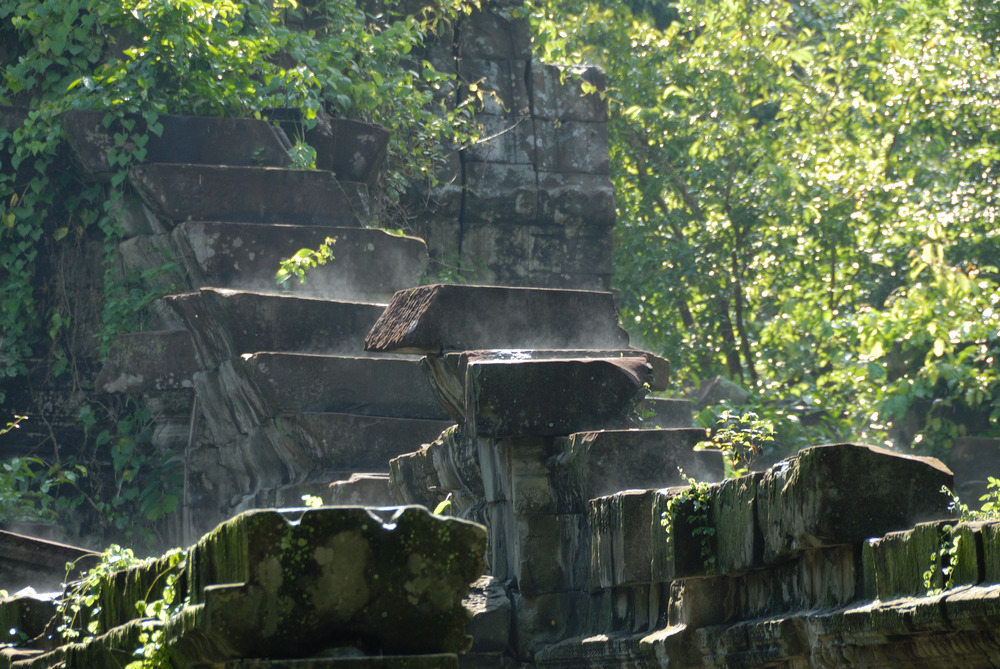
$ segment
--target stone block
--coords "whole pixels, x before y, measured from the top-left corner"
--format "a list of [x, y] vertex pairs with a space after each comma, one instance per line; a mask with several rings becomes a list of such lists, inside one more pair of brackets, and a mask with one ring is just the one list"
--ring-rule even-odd
[[515, 516], [531, 516], [543, 514], [556, 514], [560, 512], [559, 500], [547, 464], [552, 448], [551, 439], [531, 437], [513, 439], [509, 438], [500, 440], [499, 447], [504, 464], [507, 496], [511, 503]]
[[529, 659], [542, 648], [572, 635], [586, 623], [589, 598], [587, 594], [579, 591], [570, 591], [536, 596], [514, 595], [513, 600], [516, 617], [516, 654], [523, 659]]
[[984, 525], [981, 530], [981, 537], [983, 545], [984, 582], [992, 584], [995, 583], [1000, 583], [1000, 522], [992, 522]]
[[[568, 121], [597, 122], [606, 122], [608, 118], [607, 106], [600, 94], [606, 90], [607, 82], [603, 70], [596, 66], [585, 65], [579, 66], [549, 64], [533, 61], [530, 66], [530, 79], [533, 103], [533, 114], [540, 119]], [[583, 83], [596, 88], [594, 92], [584, 93]]]
[[860, 542], [870, 537], [913, 526], [915, 522], [953, 517], [954, 512], [949, 509], [950, 497], [941, 492], [942, 487], [953, 487], [953, 475], [936, 459], [899, 455], [881, 448], [859, 445], [841, 444], [806, 448], [794, 457], [776, 464], [765, 475], [758, 485], [757, 519], [764, 537], [764, 561], [770, 563], [809, 547]]
[[[549, 225], [531, 226], [527, 231], [530, 236], [529, 253], [525, 255], [528, 278], [537, 275], [553, 275], [570, 276], [583, 275], [589, 272], [598, 274], [611, 271], [612, 261], [612, 249], [611, 230], [594, 230], [586, 228], [562, 228]], [[501, 236], [507, 233], [506, 228], [498, 228], [495, 233]], [[567, 278], [567, 285], [573, 285]]]
[[107, 393], [171, 390], [193, 388], [193, 375], [199, 369], [190, 335], [186, 330], [172, 330], [135, 333], [120, 335], [113, 341], [106, 360], [94, 381], [95, 389]]
[[210, 318], [213, 313], [219, 314], [231, 338], [235, 352], [240, 355], [261, 351], [305, 353], [320, 355], [358, 355], [362, 352], [363, 338], [383, 310], [379, 305], [316, 299], [286, 295], [241, 292], [208, 288], [201, 291], [205, 299], [213, 303], [213, 308], [200, 321]]
[[577, 581], [581, 581], [578, 587], [584, 587], [586, 579], [586, 521], [582, 514], [561, 515], [513, 516], [512, 533], [505, 538], [513, 548], [516, 562], [514, 569], [518, 590], [522, 595], [531, 597], [574, 590]]
[[369, 302], [387, 302], [395, 291], [417, 284], [426, 270], [428, 261], [426, 245], [418, 238], [393, 235], [381, 230], [357, 228], [322, 228], [313, 226], [273, 225], [266, 226], [237, 223], [190, 221], [178, 224], [173, 233], [175, 243], [185, 251], [179, 256], [198, 285], [254, 291], [277, 291], [275, 276], [281, 262], [304, 248], [316, 250], [328, 236], [335, 240], [333, 247], [334, 260], [309, 270], [304, 284], [294, 278], [285, 284], [284, 292], [344, 300], [360, 299]]
[[463, 150], [463, 159], [471, 164], [475, 162], [530, 165], [535, 163], [535, 121], [529, 116], [493, 115], [480, 114], [475, 118], [481, 127], [480, 133], [481, 137], [476, 143]]
[[549, 436], [565, 435], [580, 431], [624, 426], [644, 391], [643, 385], [650, 374], [645, 360], [630, 358], [539, 360], [523, 362], [473, 361], [468, 366], [466, 388], [466, 416], [468, 429], [478, 435], [494, 437], [513, 437], [526, 435]]
[[445, 421], [450, 419], [436, 401], [417, 360], [396, 358], [348, 357], [288, 353], [260, 352], [245, 356], [240, 363], [255, 373], [270, 404], [284, 412], [328, 412]]
[[615, 193], [608, 176], [601, 174], [540, 172], [538, 176], [537, 216], [534, 220], [540, 225], [552, 225], [566, 228], [575, 227], [588, 230], [590, 236], [598, 236], [613, 227], [616, 217], [616, 206]]
[[652, 514], [655, 491], [639, 490], [626, 490], [613, 495], [593, 499], [588, 502], [588, 521], [590, 529], [590, 590], [651, 583], [651, 528], [653, 521]]
[[484, 162], [467, 162], [465, 166], [465, 200], [462, 213], [463, 222], [470, 227], [482, 224], [490, 225], [504, 223], [534, 224], [539, 215], [539, 187], [537, 174], [533, 165], [525, 165]]
[[611, 294], [599, 292], [436, 284], [398, 292], [365, 339], [365, 350], [436, 354], [446, 350], [525, 349], [624, 348], [628, 342], [627, 334], [618, 324], [618, 317]]
[[685, 480], [679, 471], [702, 481], [718, 481], [724, 477], [724, 463], [719, 452], [693, 450], [694, 445], [706, 438], [706, 432], [702, 427], [658, 430], [607, 430], [577, 433], [557, 440], [555, 446], [557, 454], [552, 464], [557, 488], [567, 510], [582, 510], [588, 500], [622, 490], [662, 488], [683, 484]]
[[146, 164], [132, 168], [129, 173], [130, 181], [146, 204], [161, 218], [179, 223], [189, 220], [292, 224], [328, 227], [359, 227], [369, 221], [368, 190], [363, 184], [336, 181], [329, 172], [275, 168], [155, 164]]
[[[145, 156], [143, 161], [147, 163], [162, 163], [274, 167], [287, 167], [292, 163], [282, 137], [268, 121], [244, 118], [202, 117], [159, 115], [157, 122], [162, 125], [162, 133], [149, 133], [145, 119], [138, 115], [127, 115], [125, 119], [134, 122], [134, 129], [126, 132], [117, 119], [110, 126], [105, 124], [106, 111], [70, 110], [62, 115], [62, 125], [65, 136], [86, 176], [96, 180], [109, 180], [115, 170], [109, 165], [108, 156], [111, 151], [134, 151], [137, 136], [145, 136]], [[125, 133], [124, 146], [119, 146], [115, 138], [116, 133]]]
[[[491, 117], [505, 117], [512, 122], [522, 119], [527, 123], [531, 124], [530, 108], [531, 104], [527, 84], [528, 60], [491, 59], [470, 57], [463, 57], [458, 61], [459, 75], [464, 84], [461, 95], [466, 99], [474, 96], [469, 89], [469, 85], [476, 85], [478, 89], [477, 93], [482, 94], [482, 108], [476, 117], [477, 122], [481, 122]], [[484, 123], [483, 136], [489, 136], [496, 132]], [[534, 162], [518, 160], [505, 161], [500, 160], [496, 162]], [[527, 149], [532, 157], [534, 152], [532, 146]]]
[[762, 564], [763, 552], [763, 539], [756, 524], [756, 503], [757, 487], [764, 474], [752, 473], [745, 476], [724, 481], [716, 488], [712, 510], [712, 520], [717, 543], [716, 563], [718, 572], [725, 574], [741, 572]]
[[376, 511], [355, 507], [329, 507], [311, 510], [299, 509], [283, 514], [273, 510], [250, 511], [225, 523], [197, 543], [188, 554], [186, 575], [191, 603], [164, 629], [169, 647], [181, 664], [215, 663], [237, 658], [286, 656], [289, 648], [306, 657], [332, 647], [360, 644], [364, 648], [389, 654], [455, 652], [467, 649], [470, 641], [464, 632], [468, 616], [461, 603], [470, 585], [482, 572], [486, 536], [482, 526], [433, 515], [418, 506]]
[[[941, 564], [938, 555], [946, 522], [920, 523], [909, 530], [888, 533], [881, 537], [868, 540], [868, 549], [865, 553], [865, 570], [872, 573], [874, 577], [866, 575], [865, 582], [875, 581], [875, 594], [879, 599], [888, 600], [909, 596], [926, 594], [929, 588], [940, 588], [942, 584]], [[927, 571], [934, 571], [929, 587], [925, 584], [924, 577]]]
[[398, 456], [390, 461], [390, 484], [394, 495], [400, 502], [422, 504], [432, 509], [449, 496], [452, 504], [451, 515], [467, 518], [472, 509], [484, 500], [484, 478], [478, 456], [480, 451], [475, 441], [464, 438], [453, 425], [443, 430], [434, 438], [430, 438], [414, 452]]
[[521, 18], [514, 18], [507, 13], [502, 13], [495, 7], [487, 6], [481, 9], [475, 9], [467, 17], [463, 17], [459, 25], [458, 34], [457, 54], [460, 59], [468, 58], [529, 61], [532, 57], [530, 27], [526, 16]]
[[362, 183], [371, 186], [377, 178], [386, 155], [390, 132], [382, 126], [351, 119], [333, 118], [323, 114], [317, 117], [317, 124], [304, 134], [306, 142], [316, 149], [316, 169], [331, 171], [339, 181]]
[[463, 606], [471, 613], [471, 618], [465, 630], [473, 639], [471, 651], [479, 653], [502, 652], [507, 650], [511, 643], [512, 605], [503, 583], [491, 576], [484, 576], [472, 584], [467, 598], [463, 602]]
[[608, 146], [608, 130], [606, 122], [595, 122], [548, 120], [536, 120], [535, 125], [537, 164], [539, 171], [559, 173], [577, 173], [607, 175], [610, 169]]
[[229, 324], [215, 297], [216, 293], [209, 291], [203, 292], [199, 292], [169, 295], [164, 298], [166, 305], [174, 311], [178, 318], [188, 330], [199, 367], [203, 370], [216, 370], [223, 362], [232, 360], [239, 355], [229, 330]]
[[686, 626], [692, 628], [700, 628], [720, 624], [726, 621], [730, 612], [727, 603], [730, 585], [728, 578], [723, 575], [697, 578], [681, 578], [671, 582], [668, 609], [668, 626]]

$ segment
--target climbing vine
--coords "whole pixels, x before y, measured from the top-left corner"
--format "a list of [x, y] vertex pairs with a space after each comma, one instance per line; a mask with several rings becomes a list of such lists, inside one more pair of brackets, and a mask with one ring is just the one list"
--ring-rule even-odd
[[661, 525], [666, 529], [669, 553], [673, 556], [676, 528], [680, 518], [689, 526], [692, 536], [699, 540], [700, 557], [707, 573], [713, 573], [716, 565], [716, 559], [713, 548], [715, 529], [711, 522], [711, 485], [706, 482], [700, 482], [692, 477], [687, 477], [688, 487], [670, 497], [666, 502], [666, 508], [661, 515]]

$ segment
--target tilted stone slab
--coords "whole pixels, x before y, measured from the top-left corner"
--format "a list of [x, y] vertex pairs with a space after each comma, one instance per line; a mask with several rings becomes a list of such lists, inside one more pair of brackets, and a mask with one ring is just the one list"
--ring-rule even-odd
[[451, 350], [508, 349], [558, 349], [623, 348], [628, 346], [628, 335], [619, 325], [611, 293], [587, 291], [436, 284], [401, 291], [397, 293], [366, 339], [366, 349], [428, 354]]
[[664, 488], [685, 484], [684, 475], [703, 481], [720, 481], [724, 476], [724, 463], [721, 453], [713, 450], [696, 451], [692, 448], [707, 437], [704, 428], [681, 428], [648, 430], [608, 430], [578, 433], [556, 440], [555, 448], [559, 454], [552, 461], [556, 486], [570, 507], [582, 512], [588, 500], [612, 494], [620, 490]]
[[624, 427], [645, 392], [644, 384], [651, 372], [645, 360], [632, 358], [598, 358], [594, 359], [560, 359], [517, 362], [495, 361], [478, 361], [469, 363], [465, 388], [465, 407], [466, 425], [471, 433], [495, 438], [525, 436], [560, 436], [582, 431]]
[[[286, 147], [287, 138], [271, 124], [263, 120], [214, 117], [159, 115], [157, 121], [163, 128], [159, 135], [148, 131], [145, 119], [140, 115], [127, 115], [126, 119], [134, 122], [134, 129], [125, 133], [117, 120], [108, 127], [104, 121], [107, 111], [71, 110], [63, 113], [62, 122], [65, 135], [86, 175], [93, 179], [108, 180], [115, 171], [107, 160], [109, 152], [133, 151], [137, 147], [136, 138], [145, 135], [145, 156], [142, 162], [269, 167], [288, 167], [292, 163]], [[126, 133], [125, 145], [119, 146], [114, 134]]]
[[569, 358], [584, 359], [611, 358], [642, 360], [648, 365], [650, 372], [647, 382], [652, 390], [666, 389], [671, 364], [665, 359], [648, 352], [632, 349], [607, 350], [599, 349], [584, 350], [503, 350], [455, 352], [425, 356], [421, 361], [427, 372], [430, 383], [440, 403], [456, 422], [465, 422], [465, 380], [470, 362], [520, 362]]
[[[382, 230], [358, 228], [318, 228], [314, 226], [276, 225], [263, 226], [251, 224], [202, 221], [188, 221], [177, 226], [172, 234], [180, 247], [187, 250], [180, 256], [198, 285], [272, 292], [280, 291], [338, 299], [358, 299], [366, 301], [388, 302], [396, 291], [418, 284], [428, 262], [426, 245], [421, 239], [389, 234]], [[282, 289], [276, 284], [275, 275], [282, 261], [304, 248], [316, 250], [329, 236], [335, 240], [332, 250], [334, 259], [307, 272], [305, 284], [293, 277]]]
[[953, 488], [953, 475], [941, 462], [933, 458], [900, 455], [877, 447], [849, 444], [805, 448], [794, 457], [774, 465], [759, 483], [757, 497], [757, 520], [764, 539], [764, 561], [772, 562], [809, 547], [861, 542], [868, 538], [911, 527], [917, 522], [954, 517], [949, 507], [952, 499], [941, 488]]
[[193, 388], [193, 374], [199, 370], [190, 334], [185, 330], [170, 330], [135, 333], [120, 335], [113, 341], [106, 361], [94, 381], [95, 389], [108, 393], [188, 389]]
[[161, 218], [176, 222], [195, 220], [270, 224], [277, 223], [332, 227], [342, 226], [357, 227], [368, 220], [367, 189], [363, 184], [336, 181], [329, 172], [275, 168], [214, 166], [170, 164], [144, 164], [130, 169], [130, 181], [146, 204]]
[[435, 400], [417, 360], [330, 356], [287, 353], [257, 353], [246, 357], [246, 363], [256, 371], [272, 405], [283, 411], [306, 412], [334, 412], [447, 421], [449, 417]]

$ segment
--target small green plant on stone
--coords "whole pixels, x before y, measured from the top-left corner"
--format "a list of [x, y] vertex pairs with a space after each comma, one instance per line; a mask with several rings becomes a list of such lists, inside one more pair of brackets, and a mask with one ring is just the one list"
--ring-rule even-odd
[[[939, 548], [930, 554], [930, 564], [928, 570], [923, 573], [923, 584], [927, 595], [931, 596], [939, 594], [955, 586], [954, 573], [958, 564], [961, 536], [956, 532], [954, 526], [946, 525], [940, 528]], [[938, 588], [934, 585], [939, 569], [943, 579], [942, 586]]]
[[[92, 637], [108, 631], [101, 628], [100, 615], [102, 609], [101, 598], [104, 586], [115, 572], [143, 564], [144, 560], [136, 558], [132, 550], [115, 544], [108, 547], [102, 554], [100, 562], [86, 573], [81, 579], [65, 586], [64, 595], [58, 604], [57, 615], [59, 622], [57, 630], [64, 641], [75, 641], [85, 637]], [[74, 565], [70, 563], [66, 565], [67, 575], [73, 570]]]
[[[142, 631], [139, 636], [140, 646], [134, 653], [138, 659], [128, 664], [125, 669], [152, 669], [172, 666], [165, 640], [165, 628], [168, 621], [185, 607], [188, 601], [181, 601], [176, 587], [177, 573], [167, 573], [164, 577], [163, 587], [159, 598], [154, 600], [142, 600], [136, 603], [136, 608], [139, 614], [148, 618], [142, 624]], [[169, 557], [168, 567], [174, 568], [187, 554], [179, 548], [167, 553]]]
[[[711, 485], [706, 482], [700, 482], [691, 477], [685, 477], [689, 488], [667, 499], [666, 509], [661, 515], [661, 525], [666, 529], [670, 555], [673, 555], [673, 543], [674, 539], [672, 529], [677, 522], [682, 509], [686, 507], [691, 510], [685, 517], [687, 523], [692, 526], [692, 534], [700, 540], [700, 554], [706, 573], [714, 573], [716, 558], [713, 552], [712, 541], [716, 531], [711, 522]], [[683, 477], [683, 470], [679, 470]]]
[[1000, 479], [989, 475], [988, 480], [987, 493], [980, 497], [981, 506], [979, 510], [972, 509], [966, 504], [946, 486], [942, 486], [941, 492], [951, 499], [949, 509], [957, 513], [960, 521], [983, 521], [1000, 520]]
[[317, 249], [302, 248], [290, 257], [281, 261], [280, 267], [275, 276], [276, 283], [283, 288], [288, 288], [288, 284], [293, 276], [298, 278], [300, 284], [306, 283], [306, 272], [318, 266], [324, 265], [331, 260], [335, 259], [332, 249], [337, 239], [328, 236]]
[[324, 501], [320, 496], [305, 494], [300, 497], [307, 508], [318, 508], [324, 506]]
[[719, 427], [713, 429], [710, 439], [696, 445], [695, 449], [715, 448], [721, 450], [725, 459], [727, 477], [738, 477], [746, 474], [758, 456], [762, 454], [766, 446], [774, 441], [774, 425], [770, 420], [762, 419], [754, 412], [736, 413], [727, 409], [720, 414], [717, 423]]

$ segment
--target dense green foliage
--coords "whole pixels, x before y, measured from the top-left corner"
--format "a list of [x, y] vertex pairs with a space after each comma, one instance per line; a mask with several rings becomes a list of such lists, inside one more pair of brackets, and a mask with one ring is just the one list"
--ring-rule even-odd
[[950, 0], [680, 0], [675, 3], [554, 0], [533, 7], [538, 55], [557, 62], [596, 62], [607, 70], [613, 174], [619, 205], [615, 275], [628, 325], [644, 345], [669, 356], [681, 383], [692, 385], [720, 373], [754, 390], [759, 412], [778, 421], [778, 440], [794, 447], [796, 421], [812, 424], [808, 439], [860, 438], [893, 444], [921, 443], [942, 454], [961, 433], [999, 435], [998, 329], [1000, 325], [997, 208], [1000, 161], [1000, 76], [996, 38], [1000, 15], [991, 3]]

